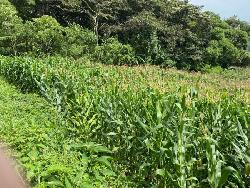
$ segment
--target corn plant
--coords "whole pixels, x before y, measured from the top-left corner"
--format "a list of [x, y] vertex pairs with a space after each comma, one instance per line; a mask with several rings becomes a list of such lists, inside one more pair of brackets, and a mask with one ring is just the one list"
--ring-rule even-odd
[[[66, 138], [76, 139], [81, 143], [101, 143], [112, 152], [113, 163], [112, 167], [131, 183], [126, 184], [135, 187], [206, 187], [219, 188], [224, 186], [245, 187], [249, 186], [248, 176], [245, 172], [245, 168], [250, 161], [247, 153], [248, 143], [248, 127], [250, 123], [249, 106], [244, 100], [240, 100], [236, 97], [223, 93], [215, 100], [208, 97], [204, 97], [195, 89], [187, 86], [179, 87], [172, 92], [164, 92], [147, 84], [143, 73], [135, 80], [125, 82], [120, 76], [131, 75], [133, 71], [124, 69], [125, 73], [121, 73], [115, 68], [95, 67], [80, 63], [73, 63], [69, 60], [57, 58], [38, 59], [24, 58], [10, 58], [0, 57], [0, 73], [7, 79], [25, 91], [35, 91], [44, 97], [56, 107]], [[183, 74], [176, 77], [181, 81], [185, 78]], [[110, 164], [103, 157], [104, 163]]]

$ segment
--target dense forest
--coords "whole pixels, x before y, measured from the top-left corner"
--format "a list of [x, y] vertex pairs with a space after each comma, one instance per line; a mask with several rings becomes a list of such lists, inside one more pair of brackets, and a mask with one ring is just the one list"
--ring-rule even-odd
[[250, 32], [250, 25], [246, 22], [240, 20], [236, 17], [232, 17], [224, 21], [217, 15], [212, 12], [203, 11], [201, 7], [190, 4], [188, 0], [75, 0], [1, 0], [0, 5], [0, 54], [5, 55], [23, 55], [31, 54], [35, 56], [52, 55], [70, 56], [76, 58], [83, 57], [109, 64], [121, 65], [152, 64], [167, 67], [173, 66], [190, 70], [200, 70], [214, 66], [219, 66], [226, 68], [233, 66], [244, 66], [250, 64], [250, 53], [247, 51]]

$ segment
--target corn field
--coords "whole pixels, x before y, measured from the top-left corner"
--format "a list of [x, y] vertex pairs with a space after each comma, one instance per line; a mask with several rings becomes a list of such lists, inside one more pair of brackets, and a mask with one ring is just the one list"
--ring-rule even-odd
[[[79, 153], [85, 143], [97, 143], [103, 145], [103, 152], [109, 152], [112, 159], [109, 165], [113, 175], [120, 181], [110, 187], [171, 187], [175, 188], [204, 187], [218, 188], [227, 187], [250, 187], [250, 159], [248, 153], [248, 131], [250, 123], [250, 111], [248, 99], [249, 85], [245, 84], [243, 88], [226, 89], [222, 87], [205, 92], [199, 91], [204, 87], [200, 83], [201, 77], [192, 80], [194, 84], [181, 85], [186, 80], [180, 75], [176, 76], [180, 83], [179, 88], [173, 83], [163, 80], [153, 86], [154, 81], [150, 82], [146, 74], [142, 72], [131, 79], [133, 72], [128, 68], [123, 68], [118, 71], [116, 67], [108, 69], [102, 66], [89, 66], [88, 63], [72, 62], [71, 60], [53, 57], [44, 59], [0, 57], [0, 74], [11, 83], [17, 86], [24, 92], [35, 92], [42, 96], [57, 109], [59, 125], [63, 128], [66, 136], [84, 144], [79, 146]], [[73, 187], [80, 186], [73, 179], [69, 179]]]

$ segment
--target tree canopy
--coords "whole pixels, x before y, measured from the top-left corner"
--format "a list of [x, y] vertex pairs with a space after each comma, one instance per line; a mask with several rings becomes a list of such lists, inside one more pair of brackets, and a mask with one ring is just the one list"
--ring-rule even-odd
[[[223, 20], [217, 15], [212, 12], [206, 12], [202, 11], [201, 7], [190, 4], [188, 0], [10, 0], [12, 9], [18, 11], [13, 18], [12, 22], [17, 22], [14, 17], [19, 20], [23, 19], [25, 24], [28, 22], [34, 22], [34, 18], [39, 18], [45, 15], [52, 16], [61, 28], [69, 27], [73, 24], [79, 25], [83, 29], [87, 29], [91, 31], [95, 34], [96, 45], [103, 45], [108, 38], [113, 37], [117, 38], [122, 44], [131, 46], [135, 52], [135, 56], [138, 58], [140, 63], [150, 63], [160, 65], [172, 66], [173, 64], [180, 68], [194, 69], [198, 69], [206, 64], [223, 66], [240, 65], [247, 64], [241, 61], [250, 55], [246, 52], [250, 31], [250, 25], [246, 22], [242, 21], [235, 17]], [[230, 52], [227, 56], [226, 51]], [[62, 31], [61, 34], [66, 32]]]

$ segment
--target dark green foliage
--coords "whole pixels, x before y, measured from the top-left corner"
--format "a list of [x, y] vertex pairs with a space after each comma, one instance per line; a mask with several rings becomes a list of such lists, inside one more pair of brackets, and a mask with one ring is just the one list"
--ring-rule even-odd
[[[51, 54], [56, 54], [78, 58], [82, 56], [93, 56], [95, 46], [101, 45], [95, 49], [100, 49], [109, 45], [101, 43], [111, 37], [117, 37], [121, 44], [130, 45], [133, 49], [140, 63], [144, 62], [157, 65], [168, 66], [174, 66], [191, 70], [199, 70], [206, 65], [219, 65], [226, 67], [233, 65], [247, 65], [244, 56], [244, 52], [247, 48], [249, 29], [250, 27], [248, 23], [241, 21], [234, 17], [224, 21], [217, 15], [211, 12], [203, 12], [200, 7], [192, 5], [187, 1], [177, 0], [168, 1], [160, 0], [161, 1], [149, 0], [145, 1], [141, 0], [75, 0], [71, 1], [65, 0], [58, 0], [54, 1], [44, 0], [24, 0], [20, 1], [12, 0], [13, 6], [6, 0], [8, 9], [3, 8], [3, 12], [9, 11], [8, 22], [16, 24], [7, 31], [2, 31], [1, 54], [8, 55], [30, 53], [38, 55]], [[212, 48], [221, 48], [221, 59], [225, 56], [225, 60], [217, 60], [217, 57], [213, 55]], [[116, 63], [121, 60], [115, 60], [114, 64], [136, 64], [124, 61], [133, 61], [124, 56], [122, 62]], [[16, 15], [15, 6], [19, 12], [19, 15], [25, 20], [23, 24], [21, 19]], [[6, 38], [6, 32], [10, 35]], [[218, 44], [214, 46], [216, 40]], [[88, 32], [89, 29], [93, 33]], [[51, 17], [43, 15], [50, 15]]]
[[[135, 5], [129, 4], [134, 12], [127, 20], [123, 21], [124, 23], [115, 27], [114, 33], [117, 33], [121, 41], [131, 44], [135, 48], [137, 55], [147, 60], [150, 60], [152, 64], [164, 64], [165, 61], [169, 59], [176, 61], [176, 66], [181, 68], [187, 68], [196, 67], [196, 64], [202, 60], [202, 51], [198, 49], [202, 46], [203, 41], [200, 40], [200, 36], [191, 31], [191, 26], [195, 31], [199, 25], [202, 26], [202, 24], [198, 24], [195, 22], [203, 18], [199, 14], [199, 8], [187, 4], [179, 1], [157, 1], [159, 2], [151, 1], [144, 2], [142, 1], [136, 1]], [[189, 11], [197, 13], [197, 15], [192, 17], [187, 16]], [[157, 51], [160, 54], [153, 54]]]
[[243, 57], [242, 61], [242, 65], [245, 66], [249, 66], [250, 64], [250, 52], [246, 52]]

